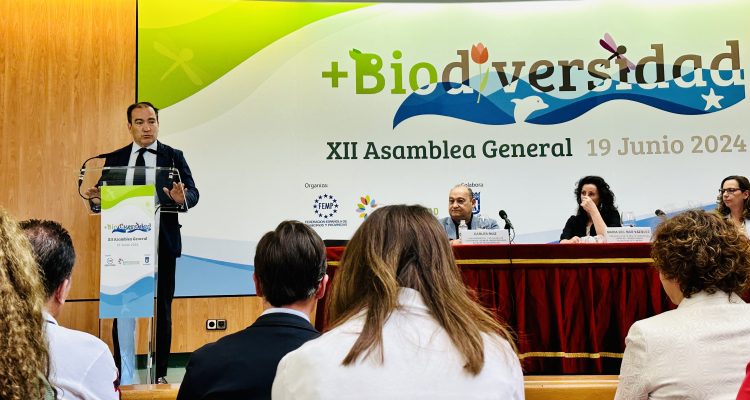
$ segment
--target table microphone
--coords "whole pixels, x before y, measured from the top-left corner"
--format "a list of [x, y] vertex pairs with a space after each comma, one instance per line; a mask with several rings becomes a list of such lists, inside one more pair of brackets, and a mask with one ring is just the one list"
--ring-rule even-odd
[[506, 210], [500, 210], [499, 213], [499, 217], [504, 220], [504, 221], [506, 224], [504, 229], [514, 229], [513, 225], [509, 219], [507, 213], [504, 211]]
[[656, 211], [655, 209], [655, 215], [661, 219], [663, 221], [665, 221], [667, 218], [667, 214], [663, 211], [661, 209], [657, 209]]

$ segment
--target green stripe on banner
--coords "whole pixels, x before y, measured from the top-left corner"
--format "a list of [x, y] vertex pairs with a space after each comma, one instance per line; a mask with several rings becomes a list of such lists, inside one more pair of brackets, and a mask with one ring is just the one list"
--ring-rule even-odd
[[101, 194], [101, 206], [102, 210], [112, 208], [122, 201], [130, 198], [147, 196], [152, 199], [155, 195], [155, 185], [138, 185], [136, 186], [103, 186], [100, 188]]
[[138, 99], [153, 102], [158, 108], [165, 108], [195, 94], [273, 42], [309, 24], [331, 16], [371, 5], [366, 3], [317, 3], [250, 1], [200, 1], [140, 0], [138, 4]]

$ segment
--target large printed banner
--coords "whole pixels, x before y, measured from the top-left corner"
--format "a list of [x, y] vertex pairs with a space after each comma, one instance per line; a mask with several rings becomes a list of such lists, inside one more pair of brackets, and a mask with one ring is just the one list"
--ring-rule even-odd
[[157, 261], [155, 257], [155, 185], [144, 185], [140, 186], [101, 186], [101, 234], [100, 305], [99, 318], [131, 318], [152, 317], [154, 313], [154, 272]]
[[516, 242], [546, 243], [557, 240], [565, 222], [578, 208], [573, 193], [575, 182], [584, 175], [601, 175], [611, 185], [620, 211], [635, 214], [639, 226], [651, 225], [656, 208], [671, 213], [690, 207], [712, 207], [721, 179], [732, 174], [748, 175], [748, 114], [745, 64], [750, 58], [750, 3], [743, 0], [700, 2], [622, 0], [430, 4], [392, 4], [225, 1], [174, 3], [161, 0], [139, 1], [138, 95], [162, 108], [160, 139], [185, 151], [201, 192], [201, 202], [184, 221], [185, 255], [178, 264], [177, 295], [253, 293], [250, 276], [254, 247], [261, 235], [285, 219], [298, 219], [314, 226], [324, 239], [347, 239], [374, 208], [387, 204], [418, 203], [433, 209], [437, 217], [447, 216], [447, 193], [457, 182], [471, 186], [478, 197], [477, 213], [497, 219], [498, 210], [506, 210], [516, 227]]

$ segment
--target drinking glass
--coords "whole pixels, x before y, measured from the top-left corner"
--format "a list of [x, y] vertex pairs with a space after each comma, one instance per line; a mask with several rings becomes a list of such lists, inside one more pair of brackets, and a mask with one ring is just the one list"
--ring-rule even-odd
[[622, 216], [622, 220], [623, 226], [630, 227], [634, 227], [636, 224], [636, 220], [634, 212], [630, 211], [625, 211]]

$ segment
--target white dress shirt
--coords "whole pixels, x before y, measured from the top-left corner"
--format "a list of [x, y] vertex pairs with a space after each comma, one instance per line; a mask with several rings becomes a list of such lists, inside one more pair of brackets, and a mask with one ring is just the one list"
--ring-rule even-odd
[[626, 348], [621, 368], [616, 396], [618, 400], [637, 399], [735, 399], [741, 383], [745, 375], [745, 367], [750, 359], [750, 306], [735, 294], [699, 292], [681, 301], [678, 308], [637, 322], [632, 325], [626, 339]]
[[309, 316], [303, 312], [296, 310], [288, 308], [280, 307], [270, 307], [262, 312], [261, 316], [274, 313], [283, 313], [295, 315], [306, 320], [306, 321], [310, 322]]
[[119, 399], [119, 393], [114, 383], [117, 379], [117, 371], [112, 354], [106, 344], [98, 338], [87, 333], [66, 328], [58, 325], [56, 320], [48, 313], [44, 311], [45, 327], [45, 333], [49, 345], [50, 367], [49, 381], [57, 389], [57, 399], [104, 400], [110, 399], [114, 400]]
[[399, 297], [399, 306], [388, 318], [383, 328], [384, 363], [380, 363], [376, 353], [343, 367], [342, 361], [360, 334], [364, 321], [364, 312], [286, 355], [279, 364], [272, 390], [272, 399], [462, 399], [494, 399], [511, 400], [524, 398], [524, 382], [519, 360], [506, 340], [484, 334], [485, 363], [482, 371], [474, 377], [463, 368], [465, 361], [453, 344], [444, 329], [438, 324], [425, 305], [421, 295], [415, 290], [402, 288]]

